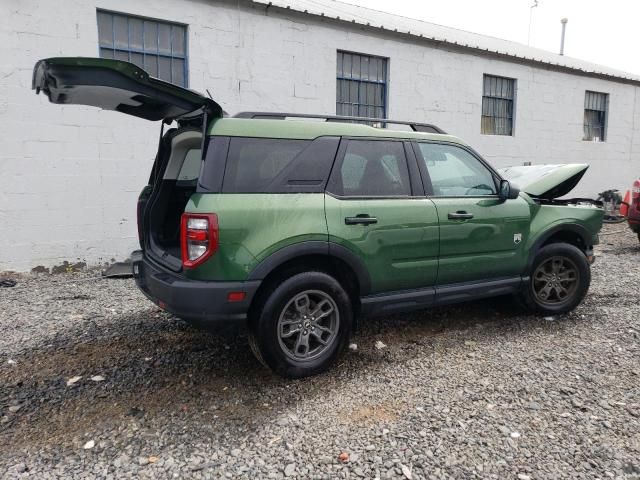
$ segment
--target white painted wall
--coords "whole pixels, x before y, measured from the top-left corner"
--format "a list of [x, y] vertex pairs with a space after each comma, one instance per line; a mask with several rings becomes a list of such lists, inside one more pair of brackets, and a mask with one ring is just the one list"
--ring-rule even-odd
[[[52, 266], [69, 260], [96, 264], [126, 257], [137, 245], [135, 205], [137, 196], [149, 175], [160, 125], [88, 107], [54, 105], [30, 90], [32, 68], [37, 59], [52, 56], [97, 56], [98, 50], [96, 7], [189, 24], [189, 87], [202, 91], [208, 89], [230, 114], [243, 110], [284, 111], [335, 114], [336, 53], [338, 49], [383, 56], [390, 58], [389, 117], [436, 123], [449, 132], [461, 136], [498, 167], [530, 161], [536, 163], [587, 162], [592, 166], [575, 193], [588, 196], [609, 187], [625, 189], [640, 172], [640, 135], [634, 135], [635, 125], [640, 125], [640, 103], [635, 86], [537, 68], [471, 54], [444, 50], [381, 32], [373, 32], [289, 12], [248, 6], [242, 2], [206, 0], [67, 0], [63, 3], [40, 0], [0, 0], [0, 122], [4, 128], [0, 140], [0, 270], [27, 270], [37, 265]], [[483, 73], [517, 78], [515, 137], [480, 136], [480, 122]], [[586, 89], [610, 93], [607, 143], [582, 142], [583, 97]]]

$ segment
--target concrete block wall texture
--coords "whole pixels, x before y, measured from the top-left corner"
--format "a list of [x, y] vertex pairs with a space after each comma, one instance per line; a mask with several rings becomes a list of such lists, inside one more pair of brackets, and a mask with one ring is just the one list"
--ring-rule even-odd
[[[40, 0], [0, 0], [0, 121], [4, 129], [0, 139], [0, 270], [26, 271], [38, 265], [51, 266], [80, 260], [93, 265], [124, 258], [138, 246], [136, 227], [136, 198], [147, 181], [155, 153], [160, 124], [89, 107], [53, 105], [30, 90], [33, 63], [48, 56], [98, 56], [97, 8], [188, 24], [189, 88], [200, 91], [208, 90], [230, 115], [245, 110], [335, 114], [337, 49], [389, 57], [389, 117], [431, 122], [463, 138], [495, 165], [583, 162], [591, 164], [589, 171], [574, 193], [587, 196], [609, 187], [625, 189], [640, 172], [640, 136], [634, 132], [640, 123], [640, 98], [634, 85], [539, 68], [462, 51], [455, 51], [395, 35], [301, 14], [257, 6], [242, 1], [202, 0], [66, 0], [63, 9], [59, 3]], [[482, 80], [484, 73], [517, 79], [514, 137], [480, 135]], [[609, 111], [606, 143], [581, 141], [585, 89], [609, 93]]]

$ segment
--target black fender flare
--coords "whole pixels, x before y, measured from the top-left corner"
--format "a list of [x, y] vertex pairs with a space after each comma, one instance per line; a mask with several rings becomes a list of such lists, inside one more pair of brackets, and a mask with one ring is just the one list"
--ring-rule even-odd
[[539, 236], [537, 240], [534, 242], [530, 248], [527, 263], [526, 271], [529, 272], [533, 264], [533, 262], [537, 253], [545, 242], [554, 235], [560, 232], [569, 232], [577, 234], [582, 240], [586, 248], [590, 248], [592, 236], [584, 226], [572, 223], [570, 224], [563, 224], [557, 225], [549, 229]]
[[316, 241], [305, 241], [281, 248], [260, 262], [248, 275], [247, 280], [262, 280], [268, 276], [274, 270], [285, 263], [296, 258], [311, 255], [318, 255], [325, 256], [329, 258], [337, 258], [345, 262], [354, 272], [358, 281], [361, 296], [369, 294], [371, 290], [371, 280], [367, 269], [364, 263], [354, 252], [343, 246], [332, 242]]

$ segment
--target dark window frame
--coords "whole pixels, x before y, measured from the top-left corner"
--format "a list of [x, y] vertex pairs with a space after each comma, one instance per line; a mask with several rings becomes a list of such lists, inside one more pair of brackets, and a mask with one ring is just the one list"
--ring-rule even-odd
[[[389, 79], [389, 58], [380, 56], [342, 50], [338, 50], [336, 60], [336, 115], [385, 118], [387, 117]], [[381, 62], [381, 69], [376, 69], [376, 79], [371, 79], [369, 73], [369, 67], [367, 71], [366, 79], [362, 76], [362, 60], [365, 59], [369, 62], [373, 59]], [[341, 97], [341, 84], [347, 81], [349, 85], [353, 84], [357, 85], [356, 95], [358, 100], [357, 102], [353, 102], [348, 98]], [[382, 99], [379, 105], [374, 97], [374, 103], [368, 103], [366, 96], [367, 88], [369, 85], [381, 87], [382, 93]], [[382, 116], [365, 114], [360, 113], [361, 108], [378, 110], [376, 109], [382, 109]], [[345, 70], [345, 55], [351, 56], [351, 66], [348, 74]], [[360, 65], [360, 70], [358, 74], [354, 76], [354, 59], [357, 58]], [[341, 113], [341, 107], [349, 106], [350, 110], [349, 114]], [[360, 102], [363, 87], [365, 92], [365, 102]], [[358, 112], [353, 112], [354, 107]], [[382, 79], [378, 78], [382, 75]]]
[[[587, 141], [599, 143], [606, 142], [608, 117], [609, 101], [609, 94], [604, 92], [600, 92], [585, 90], [584, 114], [583, 129], [583, 141]], [[597, 116], [597, 121], [590, 123], [589, 114]], [[595, 129], [601, 133], [599, 140], [595, 140]]]
[[[418, 163], [407, 139], [397, 138], [371, 137], [343, 137], [338, 150], [329, 178], [326, 188], [326, 193], [336, 198], [344, 200], [390, 199], [408, 199], [416, 197], [424, 197], [424, 191], [421, 187], [416, 164]], [[404, 160], [405, 171], [409, 182], [409, 194], [405, 195], [358, 195], [344, 194], [344, 191], [338, 187], [342, 184], [337, 180], [337, 176], [341, 174], [341, 170], [347, 150], [349, 142], [353, 141], [388, 142], [396, 142], [402, 145]]]
[[[485, 73], [483, 75], [482, 94], [481, 117], [481, 135], [515, 136], [515, 121], [517, 89], [517, 79]], [[496, 119], [505, 120], [509, 120], [509, 129], [505, 132], [498, 131], [496, 123]], [[508, 107], [506, 115], [498, 115], [496, 111], [499, 102], [507, 102]], [[487, 80], [491, 84], [492, 79], [496, 81], [496, 89], [499, 82], [501, 85], [499, 95], [497, 91], [492, 91], [491, 86], [487, 92]], [[493, 124], [491, 131], [485, 129], [485, 123]], [[507, 92], [504, 92], [503, 84], [507, 85]], [[510, 85], [511, 94], [509, 97], [509, 83]], [[491, 119], [491, 122], [486, 122], [485, 119]], [[491, 110], [491, 114], [486, 114], [489, 110]]]
[[[180, 22], [176, 22], [99, 8], [96, 11], [96, 19], [98, 26], [98, 56], [102, 58], [115, 58], [117, 53], [125, 53], [129, 56], [127, 61], [132, 62], [132, 54], [143, 55], [143, 65], [137, 65], [144, 69], [147, 56], [156, 57], [156, 71], [160, 72], [159, 59], [163, 58], [171, 60], [169, 68], [171, 80], [161, 79], [173, 84], [173, 64], [174, 59], [183, 61], [183, 84], [178, 83], [174, 84], [185, 88], [189, 88], [189, 60], [188, 25]], [[116, 45], [115, 24], [115, 17], [125, 18], [127, 22], [127, 48], [121, 47]], [[100, 39], [100, 14], [111, 16], [112, 44]], [[142, 48], [131, 46], [131, 19], [142, 21], [142, 37], [143, 41]], [[145, 23], [151, 22], [156, 24], [156, 51], [145, 49]], [[170, 30], [170, 46], [171, 52], [168, 54], [160, 51], [159, 25], [169, 26]], [[174, 51], [173, 38], [174, 27], [183, 29], [183, 54]], [[111, 57], [103, 56], [103, 51], [111, 51]], [[160, 77], [149, 74], [155, 78]]]

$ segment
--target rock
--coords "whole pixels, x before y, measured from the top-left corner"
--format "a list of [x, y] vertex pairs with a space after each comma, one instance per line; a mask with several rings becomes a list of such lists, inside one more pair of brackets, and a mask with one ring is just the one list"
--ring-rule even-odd
[[105, 380], [106, 379], [102, 376], [100, 375], [95, 375], [95, 376], [90, 377], [91, 381], [97, 382], [101, 382]]
[[357, 344], [353, 343], [350, 343], [348, 347], [349, 349], [350, 350], [356, 352], [358, 348]]
[[379, 350], [387, 347], [387, 345], [382, 342], [383, 341], [377, 340], [375, 343], [375, 348]]
[[139, 457], [138, 460], [138, 464], [141, 466], [145, 466], [149, 464], [149, 459], [146, 457]]
[[409, 467], [406, 466], [402, 464], [400, 464], [401, 470], [406, 479], [411, 480], [412, 480], [412, 473]]
[[293, 463], [291, 463], [287, 465], [284, 470], [284, 474], [286, 477], [290, 477], [291, 476], [295, 473], [296, 467], [297, 466]]
[[149, 456], [148, 458], [148, 462], [152, 464], [157, 462], [159, 459], [159, 457], [155, 456]]
[[89, 440], [84, 444], [83, 449], [87, 450], [90, 449], [94, 448], [95, 444], [95, 441], [93, 440]]
[[15, 413], [19, 411], [22, 407], [22, 405], [11, 405], [13, 406], [9, 406], [8, 411], [11, 413]]
[[344, 463], [350, 462], [349, 461], [350, 458], [348, 453], [347, 452], [343, 452], [339, 454], [338, 459], [340, 461]]
[[515, 431], [510, 433], [510, 437], [515, 439], [520, 438], [521, 434], [519, 432]]
[[12, 469], [17, 473], [23, 473], [27, 471], [28, 469], [27, 465], [23, 462], [22, 462], [13, 466]]
[[242, 452], [241, 450], [236, 448], [237, 449], [232, 449], [230, 453], [231, 453], [231, 456], [236, 457], [240, 456]]
[[517, 475], [518, 480], [531, 480], [531, 477], [529, 475], [521, 473]]
[[534, 401], [532, 401], [527, 404], [527, 409], [532, 410], [540, 410], [541, 408], [540, 404]]
[[12, 359], [8, 359], [7, 362], [10, 365], [16, 365], [17, 362], [16, 361]]
[[82, 376], [75, 376], [67, 380], [66, 384], [67, 386], [71, 386], [75, 384], [80, 380], [82, 379]]

